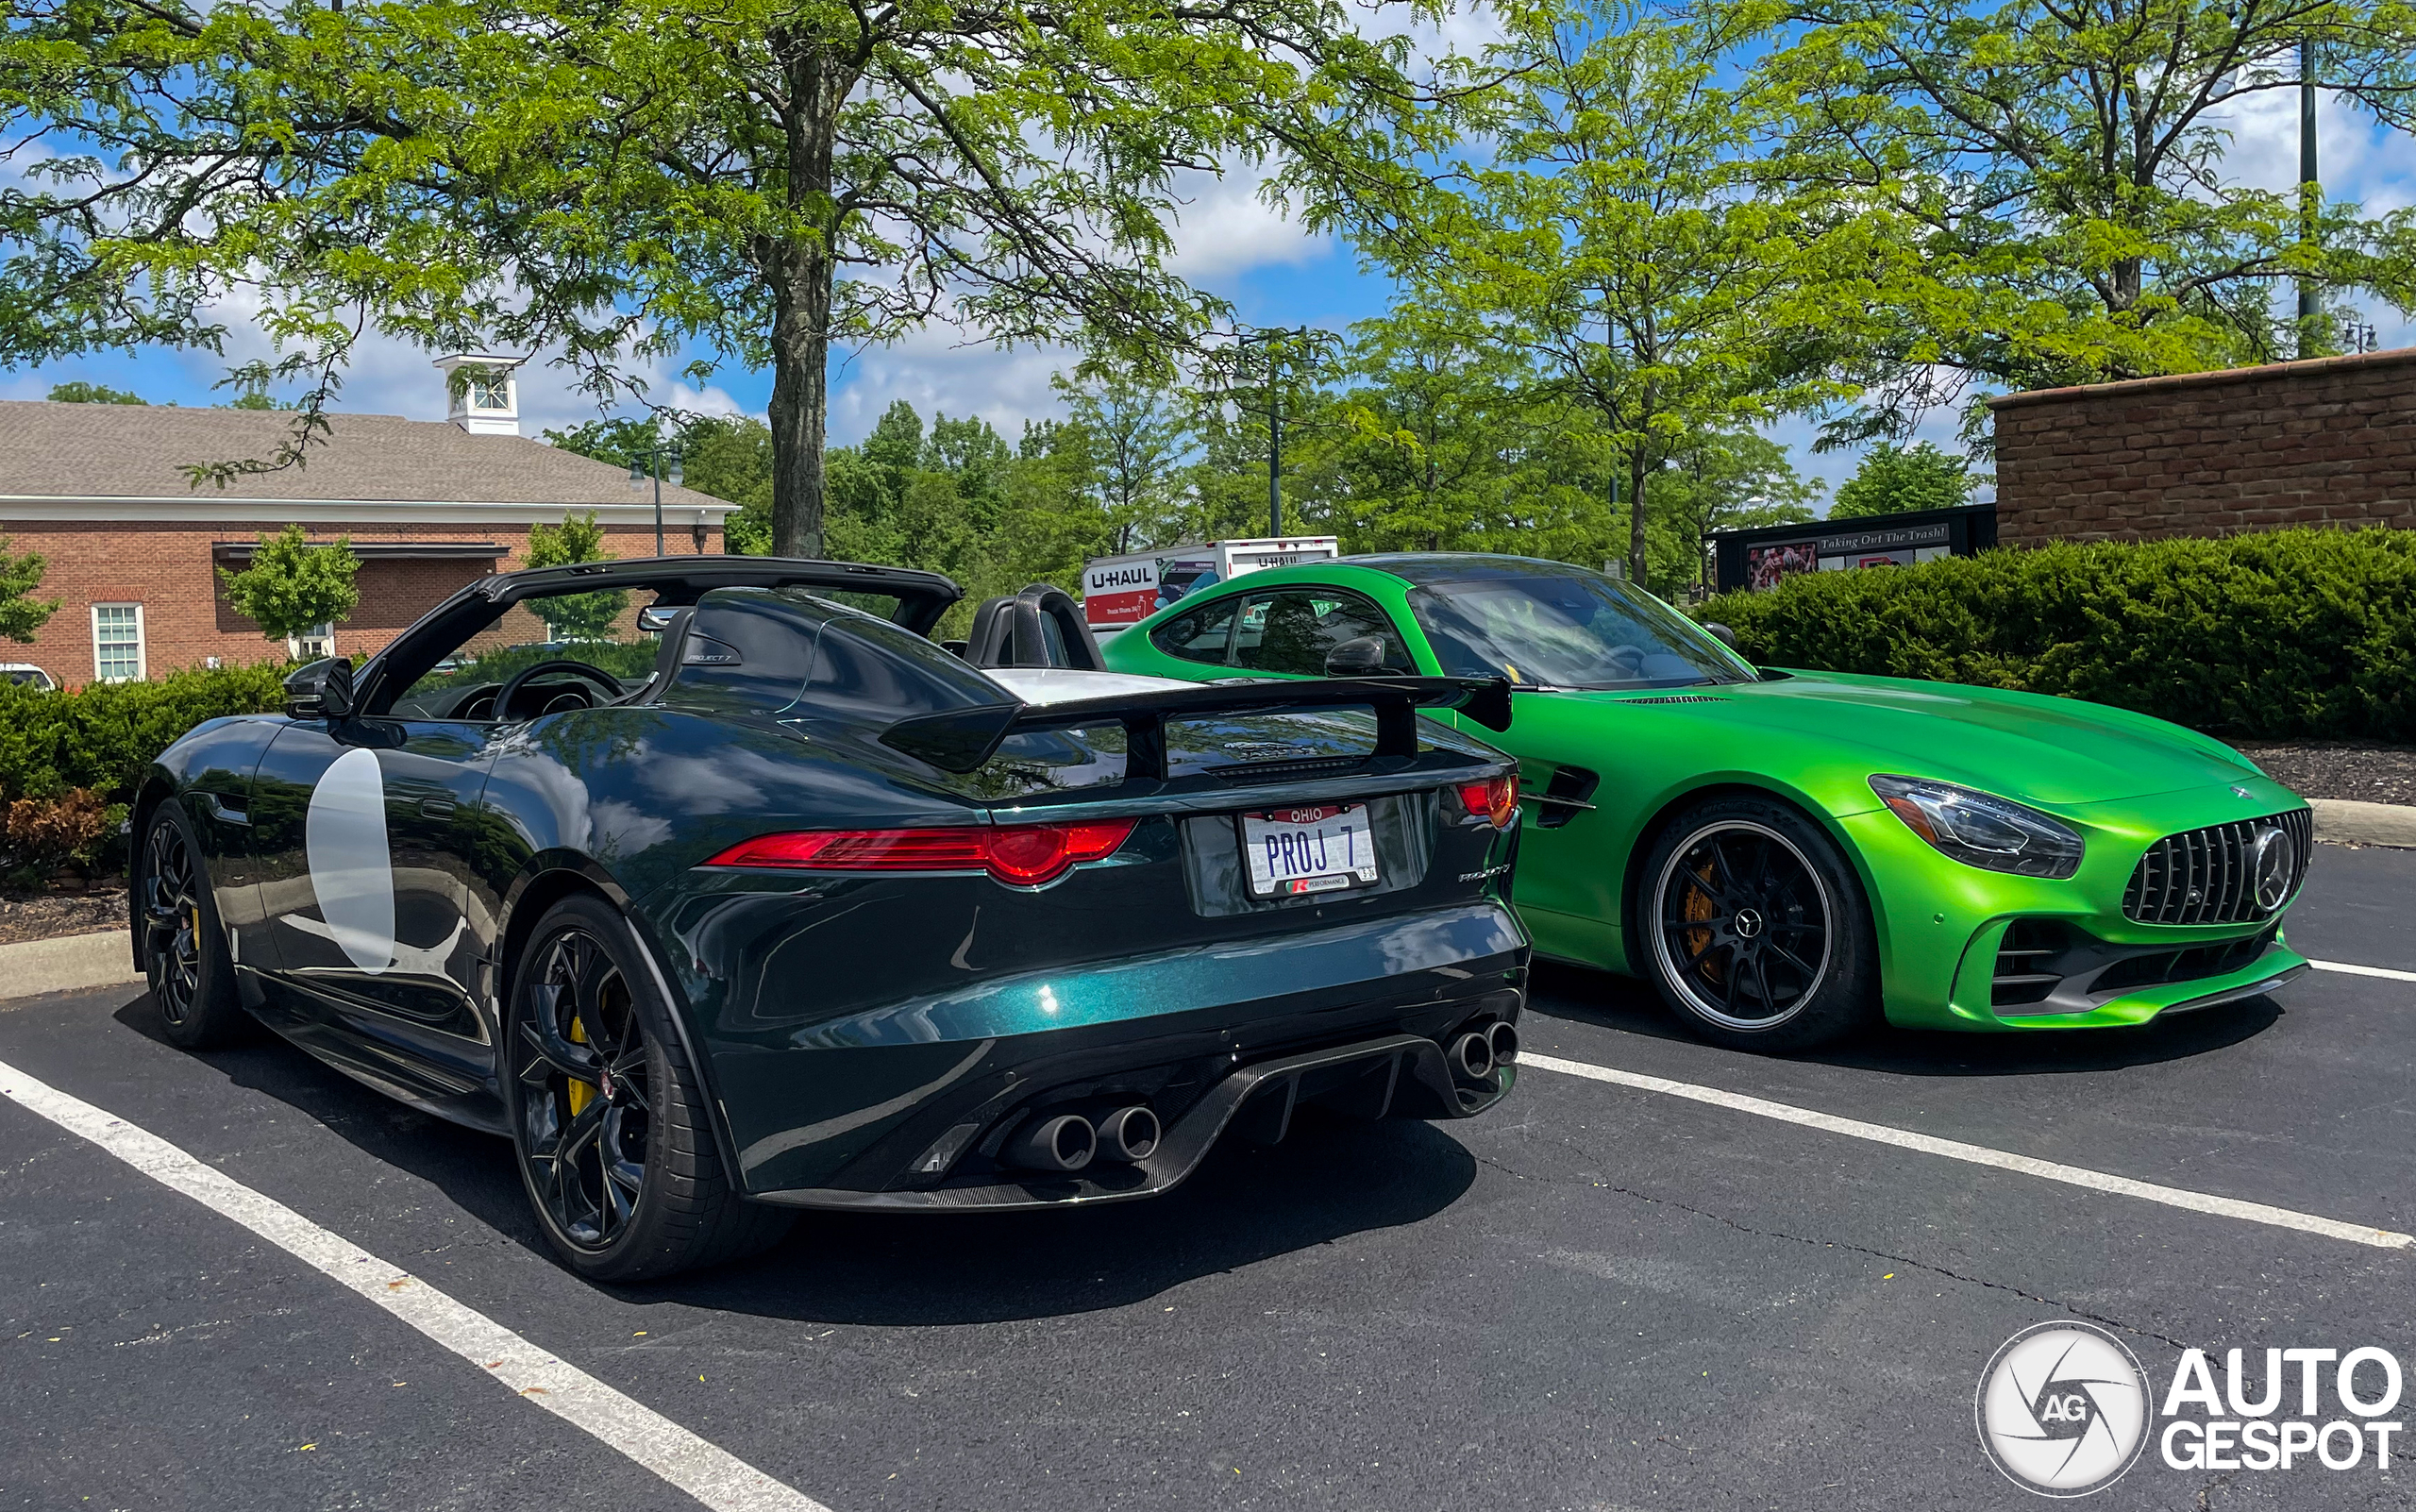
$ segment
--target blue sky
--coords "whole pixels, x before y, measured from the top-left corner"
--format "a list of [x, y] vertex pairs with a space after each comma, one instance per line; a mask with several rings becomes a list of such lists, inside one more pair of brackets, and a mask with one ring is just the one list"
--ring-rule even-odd
[[[1308, 235], [1259, 201], [1250, 180], [1200, 178], [1176, 227], [1179, 271], [1233, 302], [1243, 321], [1260, 325], [1312, 325], [1336, 330], [1384, 311], [1392, 291], [1383, 279], [1361, 273], [1347, 246]], [[949, 328], [932, 328], [891, 344], [843, 354], [833, 363], [830, 433], [836, 443], [858, 439], [894, 399], [906, 398], [925, 413], [981, 414], [1012, 438], [1025, 420], [1057, 412], [1048, 380], [1067, 356], [1049, 349], [1002, 350]], [[2326, 189], [2380, 213], [2416, 204], [2416, 142], [2326, 103], [2320, 142]], [[209, 355], [161, 351], [92, 358], [0, 377], [0, 398], [40, 398], [54, 382], [78, 378], [133, 390], [157, 403], [210, 404], [227, 396], [210, 390], [226, 363]], [[427, 353], [382, 340], [369, 344], [346, 383], [343, 409], [435, 419], [445, 414], [444, 389]], [[2227, 170], [2242, 183], [2284, 189], [2296, 178], [2296, 97], [2276, 92], [2249, 97], [2233, 122]], [[522, 372], [522, 402], [527, 434], [593, 417], [596, 408], [554, 373], [533, 364]], [[726, 370], [700, 393], [664, 378], [654, 384], [657, 395], [692, 408], [761, 413], [767, 399], [770, 375]], [[1816, 422], [1801, 418], [1773, 426], [1770, 434], [1788, 445], [1799, 468], [1834, 484], [1853, 470], [1854, 455], [1814, 455], [1809, 448]], [[2379, 306], [2366, 311], [2384, 346], [2416, 345], [2416, 325]], [[230, 361], [265, 354], [266, 344], [243, 331], [230, 347]], [[1950, 446], [1955, 441], [1955, 417], [1940, 413], [1922, 433]]]

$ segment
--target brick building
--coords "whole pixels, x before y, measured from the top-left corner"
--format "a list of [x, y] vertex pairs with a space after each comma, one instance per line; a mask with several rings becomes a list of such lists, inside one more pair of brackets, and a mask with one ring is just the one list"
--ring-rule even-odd
[[2011, 395], [1994, 399], [1999, 539], [2007, 543], [2204, 536], [2298, 525], [2416, 527], [2416, 348]]
[[[519, 566], [530, 526], [594, 511], [612, 556], [648, 556], [656, 549], [652, 491], [632, 492], [626, 471], [519, 436], [514, 387], [508, 382], [457, 392], [452, 420], [429, 423], [380, 415], [337, 415], [327, 442], [310, 446], [306, 465], [240, 478], [226, 488], [189, 485], [181, 466], [272, 454], [287, 433], [291, 416], [256, 411], [0, 401], [0, 529], [12, 552], [41, 552], [48, 566], [38, 596], [62, 602], [29, 647], [0, 641], [0, 661], [38, 664], [62, 686], [160, 673], [218, 659], [230, 664], [288, 655], [228, 606], [213, 568], [243, 565], [261, 536], [299, 521], [314, 542], [347, 536], [361, 560], [359, 609], [332, 630], [335, 650], [374, 652], [432, 605], [471, 580]], [[663, 491], [665, 552], [721, 551], [723, 521], [734, 505], [667, 484]]]

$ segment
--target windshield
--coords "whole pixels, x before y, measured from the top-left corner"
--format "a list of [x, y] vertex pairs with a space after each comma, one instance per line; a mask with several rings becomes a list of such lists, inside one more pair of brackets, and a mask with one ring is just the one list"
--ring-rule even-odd
[[1570, 688], [1659, 687], [1751, 680], [1755, 672], [1687, 619], [1647, 593], [1585, 569], [1545, 563], [1501, 562], [1458, 574], [1424, 578], [1408, 597], [1445, 675], [1506, 678], [1519, 685]]

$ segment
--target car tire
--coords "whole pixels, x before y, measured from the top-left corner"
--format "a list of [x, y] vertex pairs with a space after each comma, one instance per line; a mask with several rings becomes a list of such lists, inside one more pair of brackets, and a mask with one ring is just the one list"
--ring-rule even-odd
[[254, 1022], [240, 1005], [233, 980], [233, 967], [196, 830], [180, 803], [172, 798], [152, 810], [136, 852], [130, 911], [132, 927], [140, 932], [145, 973], [161, 1033], [173, 1044], [191, 1050], [216, 1048], [244, 1038]]
[[730, 1261], [770, 1247], [787, 1234], [793, 1214], [742, 1199], [725, 1169], [708, 1117], [709, 1100], [633, 932], [618, 911], [599, 897], [579, 894], [552, 905], [530, 932], [513, 968], [504, 1070], [509, 1121], [524, 1187], [549, 1243], [568, 1268], [591, 1281], [620, 1283], [646, 1281]]
[[1712, 798], [1681, 812], [1662, 828], [1645, 861], [1631, 925], [1644, 970], [1672, 1012], [1699, 1036], [1729, 1048], [1763, 1051], [1799, 1050], [1831, 1043], [1876, 1023], [1880, 1017], [1876, 950], [1871, 913], [1858, 878], [1831, 836], [1794, 807], [1777, 799], [1739, 796]]

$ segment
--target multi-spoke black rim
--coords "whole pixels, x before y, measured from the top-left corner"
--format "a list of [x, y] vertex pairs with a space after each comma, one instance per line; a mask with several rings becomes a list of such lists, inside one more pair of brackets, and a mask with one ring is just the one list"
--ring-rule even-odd
[[152, 989], [164, 1017], [172, 1024], [182, 1024], [194, 1010], [199, 990], [201, 928], [198, 868], [182, 832], [173, 823], [163, 819], [154, 824], [145, 844], [141, 905]]
[[1778, 832], [1745, 821], [1729, 821], [1700, 831], [1679, 847], [1660, 874], [1654, 920], [1655, 944], [1673, 985], [1703, 1017], [1728, 1028], [1768, 1029], [1794, 1016], [1817, 991], [1829, 966], [1832, 911], [1826, 885], [1800, 851]]
[[595, 935], [574, 927], [542, 942], [523, 992], [525, 1007], [516, 1039], [517, 1084], [527, 1159], [533, 1188], [556, 1228], [576, 1246], [601, 1251], [613, 1243], [631, 1222], [644, 1186], [652, 1096], [646, 1047], [627, 981]]

